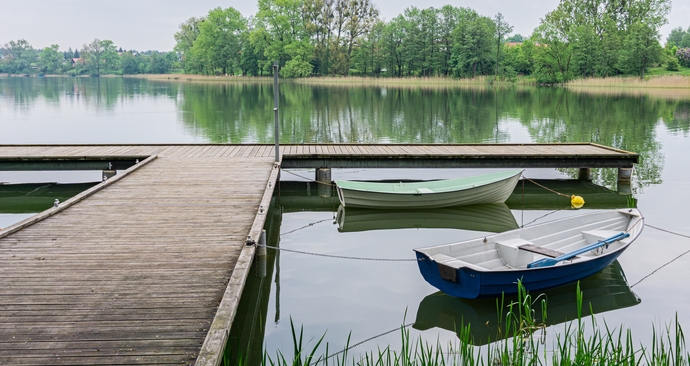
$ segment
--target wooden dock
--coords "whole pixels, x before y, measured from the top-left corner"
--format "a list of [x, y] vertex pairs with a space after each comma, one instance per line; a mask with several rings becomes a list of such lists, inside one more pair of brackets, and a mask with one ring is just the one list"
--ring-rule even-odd
[[[274, 145], [0, 145], [0, 170], [65, 169], [107, 169], [116, 166], [126, 170], [53, 208], [0, 231], [0, 364], [181, 364], [218, 365], [256, 247], [246, 245], [247, 237], [258, 240], [273, 191], [279, 176], [279, 166], [274, 164]], [[314, 167], [381, 166], [383, 161], [395, 162], [386, 167], [418, 167], [426, 161], [430, 165], [445, 161], [447, 168], [464, 159], [486, 159], [494, 164], [502, 159], [543, 159], [555, 167], [575, 161], [596, 162], [612, 167], [628, 167], [638, 160], [636, 154], [590, 144], [565, 145], [493, 145], [493, 150], [483, 145], [290, 145], [281, 147], [283, 166]]]

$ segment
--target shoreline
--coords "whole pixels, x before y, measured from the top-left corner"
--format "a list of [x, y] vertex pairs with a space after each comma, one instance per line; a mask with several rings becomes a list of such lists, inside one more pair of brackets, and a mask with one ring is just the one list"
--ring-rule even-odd
[[[514, 82], [508, 81], [501, 81], [491, 82], [491, 76], [482, 76], [471, 78], [430, 77], [426, 78], [407, 77], [397, 78], [380, 78], [351, 76], [349, 77], [314, 77], [289, 79], [281, 78], [281, 83], [290, 83], [312, 85], [353, 85], [360, 86], [364, 85], [381, 86], [418, 86], [422, 87], [435, 86], [539, 86], [532, 79], [521, 77]], [[668, 89], [675, 90], [690, 89], [690, 76], [678, 75], [662, 75], [660, 76], [652, 76], [643, 80], [636, 77], [619, 77], [576, 79], [563, 84], [554, 85], [554, 87], [577, 88], [614, 88], [637, 89]], [[245, 76], [208, 76], [188, 74], [140, 74], [138, 75], [125, 75], [124, 77], [142, 78], [150, 80], [165, 81], [194, 81], [230, 83], [237, 82], [253, 82], [260, 83], [273, 81], [272, 76], [249, 77]]]
[[[491, 76], [480, 76], [473, 78], [429, 77], [376, 78], [370, 77], [351, 76], [349, 77], [314, 77], [289, 79], [281, 78], [279, 82], [308, 85], [335, 86], [379, 86], [433, 88], [473, 87], [544, 87], [535, 83], [532, 78], [520, 77], [515, 81], [493, 81]], [[652, 94], [668, 94], [678, 90], [683, 95], [686, 91], [690, 92], [690, 76], [680, 75], [662, 75], [648, 77], [644, 79], [629, 76], [623, 77], [595, 78], [577, 79], [550, 87], [561, 87], [576, 91], [590, 91], [603, 90], [607, 93], [614, 91], [640, 93], [645, 90], [653, 91]], [[136, 78], [156, 81], [179, 82], [230, 83], [273, 83], [273, 76], [210, 76], [191, 74], [154, 74], [112, 75], [108, 74], [99, 76], [106, 78]], [[7, 73], [1, 73], [0, 78], [34, 78], [38, 75], [14, 75], [10, 77]], [[42, 77], [49, 78], [56, 78], [60, 77], [71, 78], [76, 76], [58, 75], [49, 74]], [[92, 76], [80, 75], [75, 78], [87, 78]]]

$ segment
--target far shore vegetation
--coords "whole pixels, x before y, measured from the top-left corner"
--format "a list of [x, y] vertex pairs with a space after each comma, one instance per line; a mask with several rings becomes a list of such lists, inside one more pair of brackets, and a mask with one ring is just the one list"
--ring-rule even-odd
[[447, 5], [440, 8], [409, 7], [390, 21], [382, 20], [374, 0], [259, 0], [256, 14], [246, 17], [232, 7], [212, 9], [204, 16], [194, 16], [182, 22], [173, 36], [177, 44], [170, 52], [126, 50], [109, 40], [95, 39], [76, 49], [62, 49], [56, 44], [35, 50], [26, 39], [14, 40], [0, 47], [0, 72], [11, 76], [54, 75], [84, 76], [157, 74], [173, 80], [239, 80], [243, 78], [270, 77], [274, 62], [278, 62], [281, 77], [308, 84], [371, 84], [392, 85], [437, 84], [441, 85], [492, 84], [591, 86], [649, 88], [687, 88], [687, 78], [690, 74], [690, 28], [675, 27], [663, 40], [658, 30], [666, 23], [672, 0], [635, 0], [622, 3], [611, 0], [561, 0], [554, 10], [546, 12], [530, 35], [512, 34], [513, 28], [500, 12], [492, 16], [483, 15], [470, 8]]

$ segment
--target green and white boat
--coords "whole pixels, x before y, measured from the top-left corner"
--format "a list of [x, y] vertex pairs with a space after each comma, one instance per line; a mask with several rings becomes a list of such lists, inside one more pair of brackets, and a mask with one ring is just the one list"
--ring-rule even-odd
[[343, 181], [335, 181], [339, 200], [343, 207], [377, 208], [384, 209], [407, 209], [434, 208], [497, 203], [504, 203], [513, 191], [521, 175], [524, 170], [512, 170], [455, 179], [418, 182], [385, 183], [377, 182]]

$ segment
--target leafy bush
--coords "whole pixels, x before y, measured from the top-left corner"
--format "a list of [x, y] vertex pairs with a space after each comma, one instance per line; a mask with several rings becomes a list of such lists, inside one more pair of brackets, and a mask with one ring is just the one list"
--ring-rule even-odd
[[681, 48], [676, 51], [676, 56], [680, 64], [685, 67], [690, 67], [690, 48]]
[[673, 57], [668, 60], [666, 68], [669, 71], [679, 71], [679, 63], [677, 58]]

